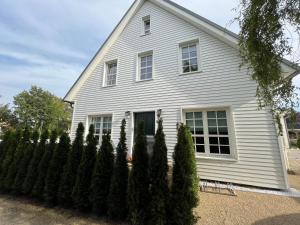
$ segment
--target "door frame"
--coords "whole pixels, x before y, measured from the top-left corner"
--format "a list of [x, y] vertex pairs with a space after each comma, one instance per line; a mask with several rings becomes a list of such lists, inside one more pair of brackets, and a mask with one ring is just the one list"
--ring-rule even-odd
[[133, 154], [134, 140], [134, 113], [151, 112], [155, 111], [155, 132], [156, 134], [157, 126], [157, 110], [161, 108], [148, 108], [146, 109], [138, 109], [130, 111], [130, 117], [131, 121], [130, 126], [131, 126], [130, 139], [130, 147], [129, 151], [131, 155]]

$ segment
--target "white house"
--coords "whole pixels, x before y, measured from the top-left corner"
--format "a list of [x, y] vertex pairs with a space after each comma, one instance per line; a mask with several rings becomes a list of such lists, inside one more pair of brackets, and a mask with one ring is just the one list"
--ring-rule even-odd
[[[64, 98], [65, 100], [75, 102], [71, 134], [73, 138], [78, 122], [84, 122], [87, 126], [91, 123], [95, 124], [97, 137], [110, 130], [112, 139], [117, 146], [119, 136], [121, 120], [127, 118], [127, 135], [129, 150], [133, 147], [135, 125], [141, 120], [145, 121], [148, 139], [151, 144], [155, 130], [156, 113], [161, 113], [170, 159], [176, 142], [176, 124], [182, 122], [189, 125], [194, 138], [198, 172], [201, 179], [211, 180], [278, 189], [288, 189], [285, 162], [274, 122], [270, 113], [265, 110], [257, 111], [256, 92], [256, 83], [251, 80], [246, 68], [240, 68], [241, 60], [238, 48], [238, 36], [210, 21], [168, 0], [136, 0], [132, 5]], [[283, 76], [293, 76], [299, 71], [289, 62], [283, 59], [282, 64]]]

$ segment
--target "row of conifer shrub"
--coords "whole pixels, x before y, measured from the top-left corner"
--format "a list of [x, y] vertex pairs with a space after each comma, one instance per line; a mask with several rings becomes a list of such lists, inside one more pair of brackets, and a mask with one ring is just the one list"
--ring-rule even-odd
[[173, 167], [172, 180], [168, 183], [168, 167], [167, 148], [161, 119], [159, 119], [153, 147], [153, 154], [150, 160], [147, 151], [147, 142], [144, 130], [143, 123], [139, 124], [134, 144], [131, 169], [128, 168], [126, 137], [125, 129], [126, 121], [122, 120], [119, 142], [115, 152], [109, 134], [103, 135], [101, 146], [97, 151], [97, 141], [94, 134], [94, 125], [90, 126], [86, 140], [84, 140], [84, 125], [79, 123], [72, 145], [68, 133], [61, 134], [57, 143], [58, 136], [54, 130], [49, 136], [48, 131], [43, 131], [41, 135], [37, 131], [30, 133], [28, 129], [5, 132], [0, 145], [0, 192], [19, 196], [24, 195], [46, 203], [50, 206], [58, 205], [65, 208], [73, 208], [85, 212], [91, 211], [100, 216], [106, 216], [110, 219], [122, 221], [127, 220], [134, 225], [185, 225], [194, 224], [196, 220], [192, 210], [197, 204], [198, 182], [196, 172], [196, 167], [192, 137], [187, 126], [179, 125], [177, 141], [173, 155]]

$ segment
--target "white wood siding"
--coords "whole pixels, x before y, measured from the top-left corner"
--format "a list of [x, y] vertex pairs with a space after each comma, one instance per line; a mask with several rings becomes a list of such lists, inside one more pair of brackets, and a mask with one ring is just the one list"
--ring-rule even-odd
[[[75, 98], [76, 102], [72, 127], [72, 136], [74, 136], [78, 122], [86, 122], [87, 115], [104, 112], [113, 112], [112, 141], [117, 145], [121, 120], [124, 118], [125, 111], [139, 111], [145, 109], [162, 109], [162, 115], [164, 122], [164, 128], [170, 159], [176, 142], [176, 123], [181, 121], [181, 108], [195, 105], [203, 107], [220, 106], [230, 106], [234, 123], [234, 132], [236, 141], [237, 161], [227, 161], [208, 159], [197, 159], [198, 171], [201, 178], [265, 187], [286, 189], [277, 136], [271, 115], [266, 111], [258, 111], [255, 96], [256, 85], [248, 76], [246, 69], [239, 69], [241, 61], [238, 51], [162, 9], [150, 2], [146, 2], [134, 17], [82, 87]], [[179, 75], [178, 55], [179, 43], [199, 37], [201, 64], [201, 73], [186, 75]], [[154, 79], [150, 81], [136, 82], [136, 62], [138, 53], [147, 51], [153, 49], [154, 65]], [[118, 69], [117, 86], [111, 87], [102, 87], [104, 62], [118, 58]], [[151, 15], [151, 35], [141, 36], [142, 18], [147, 15]], [[132, 122], [130, 120], [127, 127], [128, 144], [131, 149]]]

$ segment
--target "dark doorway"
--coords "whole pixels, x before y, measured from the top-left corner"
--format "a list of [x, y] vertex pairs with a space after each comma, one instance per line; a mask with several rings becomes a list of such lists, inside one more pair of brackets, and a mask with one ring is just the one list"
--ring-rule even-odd
[[148, 152], [151, 156], [153, 149], [154, 138], [155, 132], [155, 113], [154, 111], [152, 112], [144, 112], [134, 113], [134, 137], [135, 137], [138, 125], [140, 122], [144, 122], [144, 129], [147, 139], [148, 147], [147, 145], [148, 151]]

